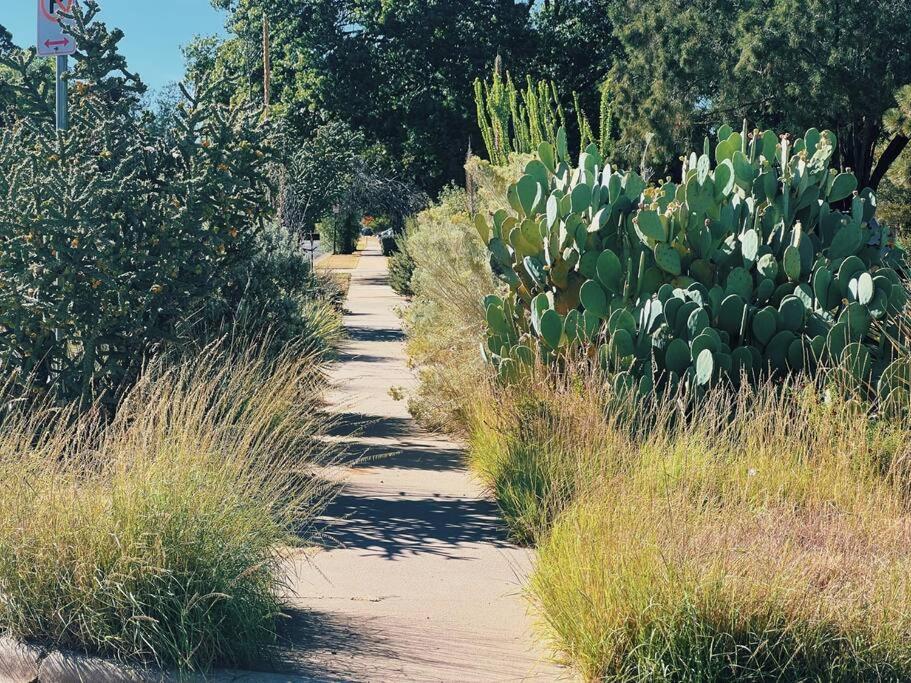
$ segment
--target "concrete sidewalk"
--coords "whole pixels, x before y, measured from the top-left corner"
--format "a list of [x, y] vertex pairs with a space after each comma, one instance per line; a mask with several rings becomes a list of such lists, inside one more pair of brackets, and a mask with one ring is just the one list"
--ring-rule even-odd
[[327, 550], [295, 559], [292, 573], [293, 602], [314, 642], [296, 647], [292, 667], [298, 675], [329, 681], [563, 681], [564, 671], [544, 662], [546, 653], [534, 649], [530, 618], [520, 592], [530, 566], [531, 554], [508, 543], [494, 504], [465, 470], [461, 449], [446, 438], [423, 433], [407, 412], [405, 404], [392, 398], [389, 388], [413, 386], [415, 379], [406, 366], [400, 322], [394, 310], [402, 301], [387, 284], [386, 263], [373, 240], [353, 273], [345, 321], [350, 338], [332, 375], [336, 389], [330, 399], [341, 420], [335, 436], [350, 446], [353, 458], [367, 460], [345, 470], [346, 486], [326, 514], [330, 536]]

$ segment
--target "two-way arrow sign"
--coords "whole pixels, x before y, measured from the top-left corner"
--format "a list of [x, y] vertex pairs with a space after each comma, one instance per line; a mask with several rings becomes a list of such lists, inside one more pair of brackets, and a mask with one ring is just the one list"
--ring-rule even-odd
[[62, 17], [61, 13], [71, 13], [75, 0], [37, 0], [38, 10], [38, 35], [37, 46], [38, 54], [42, 56], [55, 56], [70, 55], [74, 53], [76, 46], [74, 41], [64, 33], [63, 26], [70, 21]]

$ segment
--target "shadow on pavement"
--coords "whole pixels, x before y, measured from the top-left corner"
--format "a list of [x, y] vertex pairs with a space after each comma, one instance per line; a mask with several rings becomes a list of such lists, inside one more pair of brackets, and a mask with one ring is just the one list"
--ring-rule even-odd
[[349, 549], [360, 549], [392, 559], [416, 555], [433, 555], [459, 560], [459, 546], [466, 544], [487, 543], [499, 547], [509, 547], [504, 528], [499, 518], [495, 504], [485, 500], [434, 497], [428, 498], [396, 498], [341, 494], [332, 502], [326, 512], [327, 522], [324, 532], [328, 542]]
[[356, 281], [358, 285], [377, 286], [388, 286], [389, 284], [388, 276], [385, 273], [381, 274], [366, 276], [362, 275], [358, 277]]
[[297, 676], [311, 680], [331, 682], [353, 681], [351, 667], [346, 666], [346, 660], [363, 657], [380, 659], [393, 657], [397, 654], [384, 644], [384, 640], [378, 629], [373, 629], [363, 620], [353, 623], [334, 614], [309, 609], [285, 608], [283, 612], [277, 645], [268, 651], [260, 665], [262, 669], [272, 672]]
[[333, 423], [327, 435], [337, 437], [368, 438], [396, 438], [413, 436], [415, 432], [414, 422], [411, 418], [391, 417], [380, 417], [351, 412], [333, 414]]
[[340, 363], [349, 362], [370, 363], [385, 362], [390, 359], [386, 356], [380, 356], [371, 354], [367, 354], [350, 351], [343, 349], [337, 352], [335, 356], [335, 361]]
[[345, 329], [350, 340], [362, 342], [399, 342], [405, 340], [405, 333], [399, 328], [356, 327], [352, 326]]
[[403, 439], [394, 446], [387, 446], [372, 444], [349, 444], [341, 462], [357, 468], [362, 467], [413, 470], [444, 471], [461, 470], [465, 468], [465, 453], [459, 448], [443, 448], [438, 445], [410, 441]]

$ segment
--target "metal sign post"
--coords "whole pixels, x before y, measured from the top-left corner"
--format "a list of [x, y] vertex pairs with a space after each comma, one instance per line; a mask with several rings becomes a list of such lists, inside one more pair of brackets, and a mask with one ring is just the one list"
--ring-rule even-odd
[[67, 84], [64, 77], [68, 69], [68, 55], [74, 54], [76, 50], [75, 40], [64, 32], [64, 27], [72, 21], [61, 15], [71, 13], [76, 0], [38, 0], [37, 51], [40, 56], [56, 56], [56, 119], [57, 129], [67, 130]]
[[67, 109], [68, 99], [68, 93], [67, 82], [64, 77], [68, 69], [68, 55], [60, 55], [56, 57], [56, 126], [58, 130], [65, 131], [68, 127], [68, 113]]

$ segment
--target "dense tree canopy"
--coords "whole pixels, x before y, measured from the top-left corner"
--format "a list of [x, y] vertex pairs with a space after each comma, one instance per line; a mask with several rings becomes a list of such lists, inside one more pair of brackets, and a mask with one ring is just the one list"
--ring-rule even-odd
[[620, 46], [616, 36], [611, 8], [617, 0], [544, 0], [534, 18], [536, 48], [534, 61], [526, 67], [532, 75], [558, 83], [567, 94], [577, 92], [586, 110], [593, 111], [598, 99], [598, 87], [606, 78], [617, 56]]
[[[501, 54], [506, 60], [524, 61], [532, 44], [529, 32], [530, 4], [508, 0], [471, 0], [460, 2], [444, 0], [308, 0], [279, 4], [257, 0], [214, 0], [214, 4], [231, 10], [231, 26], [247, 47], [260, 45], [264, 8], [269, 15], [272, 51], [272, 98], [279, 112], [304, 134], [328, 119], [338, 119], [367, 132], [405, 166], [420, 185], [433, 191], [459, 175], [469, 144], [479, 145], [473, 113], [471, 82]], [[245, 64], [252, 79], [262, 83], [262, 60], [259, 55]]]
[[741, 58], [736, 71], [738, 92], [743, 99], [761, 101], [757, 115], [788, 130], [811, 124], [828, 127], [839, 134], [841, 162], [855, 170], [862, 185], [876, 185], [899, 150], [895, 146], [879, 168], [874, 161], [876, 146], [884, 134], [883, 115], [894, 106], [897, 89], [911, 82], [911, 2], [907, 0], [887, 0], [872, 3], [862, 0], [803, 0], [777, 0], [755, 3], [739, 19], [738, 27]]
[[[617, 84], [622, 130], [627, 145], [641, 145], [644, 135], [653, 133], [653, 158], [666, 163], [693, 145], [713, 126], [747, 117], [757, 127], [796, 132], [815, 126], [836, 131], [840, 142], [837, 163], [854, 169], [862, 185], [876, 185], [908, 139], [884, 129], [883, 115], [894, 106], [897, 89], [911, 81], [911, 1], [893, 0], [873, 3], [856, 0], [697, 0], [650, 0], [646, 2], [614, 3], [612, 11], [624, 52], [611, 71]], [[876, 163], [876, 149], [883, 148], [881, 163]]]
[[[907, 166], [901, 154], [909, 145], [908, 127], [889, 125], [886, 112], [896, 111], [899, 88], [911, 83], [911, 0], [888, 0], [872, 3], [855, 0], [553, 0], [304, 0], [275, 4], [264, 0], [212, 0], [213, 4], [229, 11], [229, 39], [199, 38], [185, 48], [189, 77], [233, 75], [222, 96], [223, 100], [257, 100], [263, 96], [263, 28], [265, 11], [270, 25], [271, 116], [283, 119], [301, 144], [323, 125], [337, 121], [363, 133], [367, 144], [381, 150], [405, 176], [433, 194], [451, 180], [461, 180], [465, 152], [483, 148], [472, 99], [473, 79], [489, 73], [496, 56], [520, 82], [525, 75], [554, 82], [563, 97], [570, 127], [575, 125], [574, 99], [596, 121], [600, 90], [607, 83], [615, 129], [620, 135], [612, 153], [618, 163], [645, 165], [661, 175], [675, 172], [680, 155], [701, 145], [702, 137], [724, 122], [737, 126], [744, 117], [757, 127], [797, 133], [811, 126], [834, 129], [840, 142], [835, 163], [854, 170], [862, 184], [877, 187], [892, 166]], [[0, 110], [15, 94], [15, 79], [7, 73], [0, 88]], [[11, 48], [9, 33], [0, 30], [0, 50]]]
[[895, 107], [898, 88], [911, 82], [911, 0], [888, 0], [881, 2], [806, 0], [465, 0], [308, 0], [279, 4], [256, 0], [211, 0], [229, 12], [234, 37], [225, 42], [200, 41], [187, 51], [191, 69], [232, 71], [243, 75], [233, 96], [261, 97], [263, 85], [263, 11], [269, 13], [273, 115], [284, 117], [303, 139], [328, 121], [339, 120], [364, 133], [370, 144], [379, 144], [422, 187], [432, 192], [451, 180], [459, 180], [465, 151], [482, 147], [470, 94], [473, 79], [489, 73], [496, 56], [515, 77], [531, 76], [554, 82], [564, 97], [570, 125], [574, 125], [574, 99], [595, 120], [601, 88], [607, 83], [617, 131], [616, 161], [634, 166], [643, 161], [658, 174], [674, 173], [681, 154], [701, 145], [702, 137], [725, 121], [736, 126], [743, 117], [758, 127], [797, 132], [813, 126], [835, 130], [840, 142], [836, 163], [854, 169], [863, 184], [876, 185], [907, 145], [907, 136], [884, 125], [884, 113]]

